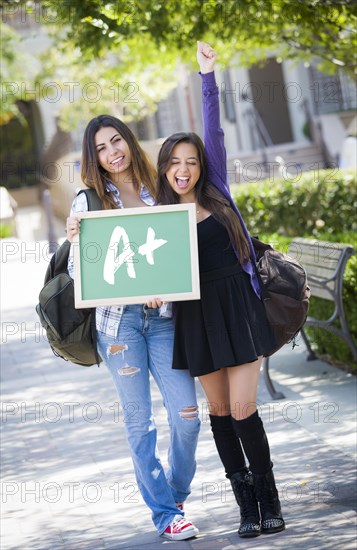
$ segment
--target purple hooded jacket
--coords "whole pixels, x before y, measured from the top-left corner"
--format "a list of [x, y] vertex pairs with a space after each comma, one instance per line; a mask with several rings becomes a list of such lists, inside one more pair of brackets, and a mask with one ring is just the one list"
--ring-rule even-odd
[[253, 263], [256, 259], [254, 250], [251, 239], [243, 219], [232, 198], [230, 193], [227, 172], [227, 161], [226, 150], [224, 144], [224, 133], [220, 125], [219, 94], [214, 72], [204, 74], [200, 74], [202, 81], [203, 124], [204, 126], [204, 141], [207, 164], [207, 179], [209, 183], [214, 185], [228, 200], [239, 218], [250, 245], [252, 261], [247, 262], [243, 267], [244, 271], [249, 274], [253, 290], [259, 298], [261, 294], [259, 282], [257, 278]]

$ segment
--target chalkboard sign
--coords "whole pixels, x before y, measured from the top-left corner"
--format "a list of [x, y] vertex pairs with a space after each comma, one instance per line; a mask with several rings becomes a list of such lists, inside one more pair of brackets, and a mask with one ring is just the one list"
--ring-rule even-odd
[[164, 301], [194, 300], [200, 299], [196, 218], [195, 204], [191, 203], [175, 205], [86, 212], [77, 215], [81, 218], [80, 233], [74, 239], [75, 295], [75, 308], [113, 305], [140, 304], [158, 296]]

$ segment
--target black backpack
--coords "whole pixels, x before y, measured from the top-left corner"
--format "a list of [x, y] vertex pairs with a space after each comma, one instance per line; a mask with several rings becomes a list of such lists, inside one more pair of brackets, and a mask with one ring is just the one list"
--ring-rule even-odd
[[307, 283], [307, 276], [304, 268], [297, 260], [284, 253], [274, 250], [271, 246], [260, 241], [256, 237], [251, 237], [257, 259], [256, 270], [260, 285], [267, 318], [275, 338], [276, 346], [269, 355], [273, 354], [285, 344], [291, 342], [295, 345], [295, 338], [305, 323], [309, 307], [310, 289]]
[[[36, 307], [36, 311], [39, 316], [42, 325], [46, 332], [48, 341], [55, 355], [79, 365], [90, 366], [101, 363], [101, 358], [97, 352], [95, 318], [95, 308], [76, 309], [74, 305], [74, 282], [68, 273], [67, 265], [71, 244], [67, 239], [58, 249], [52, 257], [45, 276], [44, 285], [39, 295], [39, 303]], [[101, 210], [101, 202], [95, 190], [91, 189], [79, 191], [86, 194], [89, 210]]]

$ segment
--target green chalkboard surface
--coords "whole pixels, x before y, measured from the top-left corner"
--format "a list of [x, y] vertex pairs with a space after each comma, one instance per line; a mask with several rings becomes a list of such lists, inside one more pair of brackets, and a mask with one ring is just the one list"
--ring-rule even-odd
[[199, 285], [196, 216], [195, 204], [175, 205], [122, 209], [106, 211], [86, 212], [79, 215], [81, 219], [80, 232], [74, 242], [75, 288], [75, 304], [76, 308], [144, 303], [155, 296], [165, 301], [200, 299]]

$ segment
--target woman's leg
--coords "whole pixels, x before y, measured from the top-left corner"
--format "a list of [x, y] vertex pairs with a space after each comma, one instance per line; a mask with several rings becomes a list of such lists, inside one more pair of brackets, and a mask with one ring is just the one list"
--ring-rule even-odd
[[229, 391], [229, 380], [226, 368], [200, 377], [199, 379], [205, 393], [207, 400], [207, 404], [210, 414], [210, 422], [213, 435], [217, 450], [226, 472], [226, 477], [229, 478], [235, 473], [245, 467], [245, 459], [240, 442], [235, 433], [232, 425], [231, 418], [230, 400]]
[[272, 470], [273, 465], [271, 461], [269, 444], [263, 424], [256, 408], [256, 401], [260, 367], [262, 359], [260, 357], [257, 361], [228, 369], [231, 405], [232, 409], [232, 422], [236, 434], [239, 438], [249, 462], [250, 469], [253, 475], [253, 481], [256, 497], [259, 502], [262, 521], [261, 525], [263, 533], [272, 533], [280, 531], [286, 527], [282, 517], [279, 499]]
[[196, 462], [195, 455], [198, 439], [200, 424], [194, 379], [190, 375], [188, 370], [178, 370], [172, 369], [172, 357], [174, 332], [172, 320], [160, 317], [157, 309], [147, 309], [147, 320], [144, 331], [149, 351], [149, 367], [162, 395], [167, 412], [170, 429], [170, 446], [168, 452], [168, 460], [169, 468], [166, 474], [168, 483], [171, 488], [173, 496], [176, 502], [183, 502], [190, 493], [190, 485], [196, 469]]
[[253, 473], [264, 473], [269, 470], [271, 462], [270, 459], [270, 450], [263, 424], [258, 414], [256, 405], [257, 391], [261, 362], [261, 358], [254, 362], [237, 366], [228, 369], [229, 386], [232, 420], [233, 426], [236, 434], [240, 439], [245, 453], [249, 461], [250, 468]]
[[171, 490], [167, 482], [162, 465], [158, 457], [157, 440], [157, 432], [153, 416], [150, 388], [147, 345], [142, 332], [144, 320], [141, 306], [128, 306], [124, 312], [120, 325], [117, 338], [112, 338], [98, 332], [98, 349], [113, 378], [119, 397], [124, 416], [124, 423], [133, 461], [138, 486], [145, 502], [151, 510], [153, 521], [158, 531], [162, 533], [175, 516], [181, 513], [177, 509]]
[[230, 394], [228, 369], [222, 369], [216, 372], [200, 377], [200, 381], [207, 397], [210, 416], [212, 430], [218, 452], [225, 469], [227, 478], [231, 481], [232, 489], [240, 509], [241, 520], [238, 534], [242, 537], [257, 537], [261, 532], [259, 510], [255, 496], [252, 478], [245, 465], [245, 460], [240, 441], [235, 432], [232, 424]]

